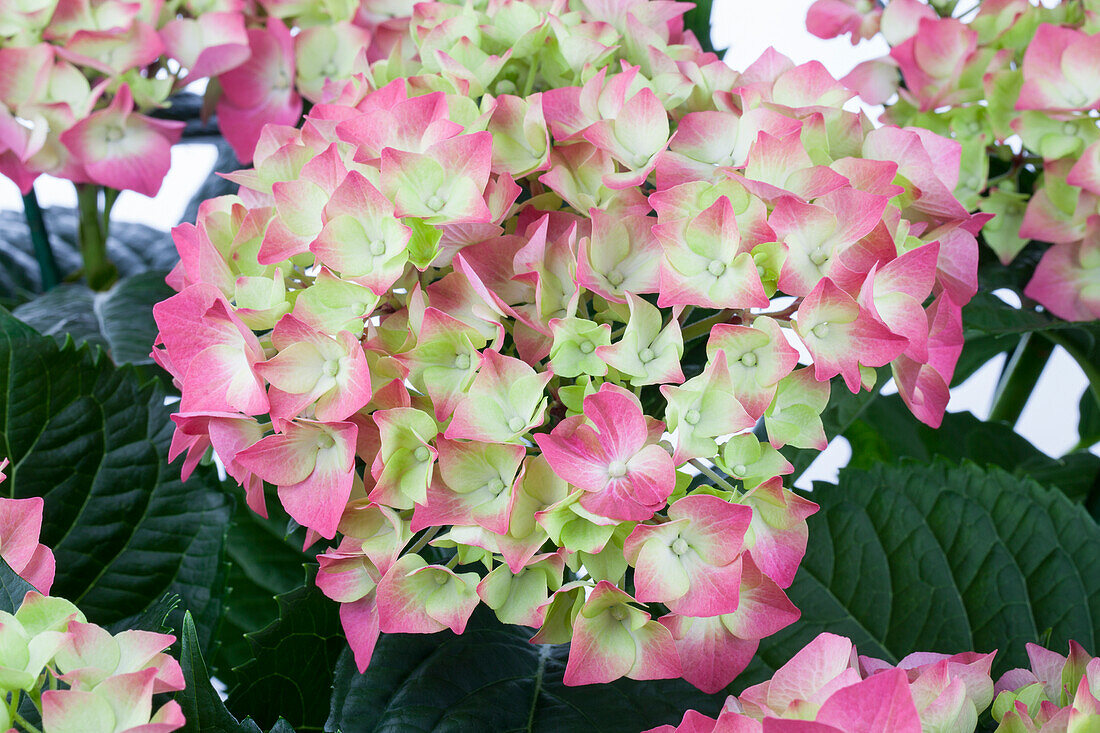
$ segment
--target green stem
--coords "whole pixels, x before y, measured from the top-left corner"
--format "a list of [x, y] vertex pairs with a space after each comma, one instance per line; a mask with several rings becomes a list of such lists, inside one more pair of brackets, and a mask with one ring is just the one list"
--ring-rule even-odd
[[24, 211], [40, 273], [43, 290], [49, 290], [59, 284], [60, 280], [59, 270], [49, 242], [48, 233], [41, 208], [37, 199], [35, 191], [32, 186], [30, 192], [23, 196]]
[[1034, 389], [1037, 382], [1053, 351], [1053, 343], [1037, 338], [1031, 332], [1023, 336], [1019, 344], [1003, 370], [995, 392], [989, 420], [1006, 422], [1013, 427], [1017, 423]]
[[713, 481], [722, 488], [738, 496], [742, 493], [726, 480], [699, 459], [693, 458], [687, 461], [694, 467]]
[[417, 541], [406, 550], [404, 554], [414, 554], [416, 553], [430, 542], [443, 527], [436, 526], [428, 529], [424, 533]]
[[109, 260], [106, 247], [107, 241], [99, 210], [99, 188], [92, 184], [76, 184], [79, 215], [79, 242], [84, 264], [84, 276], [89, 287], [98, 291], [107, 289], [117, 279], [117, 271], [113, 263]]
[[712, 316], [695, 322], [682, 328], [682, 339], [685, 344], [691, 341], [708, 335], [714, 326], [729, 322], [733, 314], [732, 310], [726, 309]]
[[12, 712], [12, 718], [13, 722], [17, 723], [25, 729], [26, 733], [43, 733], [38, 728], [28, 722], [17, 712]]
[[531, 59], [528, 72], [525, 80], [523, 94], [524, 97], [530, 96], [533, 89], [538, 68], [538, 65], [534, 59]]

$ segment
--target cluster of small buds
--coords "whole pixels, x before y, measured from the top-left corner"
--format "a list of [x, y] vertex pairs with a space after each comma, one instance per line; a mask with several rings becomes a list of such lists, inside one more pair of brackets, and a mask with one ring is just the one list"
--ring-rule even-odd
[[823, 632], [778, 669], [770, 680], [745, 689], [740, 696], [729, 696], [717, 720], [694, 711], [688, 711], [679, 726], [663, 725], [646, 733], [896, 733], [920, 733], [925, 730], [964, 733], [976, 730], [979, 716], [994, 700], [994, 685], [989, 673], [995, 653], [981, 654], [970, 652], [952, 655], [920, 652], [907, 656], [895, 666], [878, 659], [858, 655], [850, 639]]
[[[169, 701], [153, 712], [153, 695], [185, 688], [180, 663], [164, 652], [176, 639], [170, 635], [130, 629], [115, 635], [92, 623], [67, 599], [48, 596], [54, 573], [53, 553], [38, 541], [42, 521], [43, 499], [0, 499], [0, 555], [8, 566], [39, 591], [28, 591], [15, 613], [0, 612], [0, 731], [28, 730], [18, 713], [23, 694], [34, 704], [42, 720], [41, 733], [168, 733], [183, 726], [184, 718], [178, 702]], [[4, 480], [5, 459], [0, 461], [0, 481]]]
[[[179, 293], [153, 308], [160, 331], [153, 354], [182, 390], [172, 456], [186, 453], [185, 473], [212, 449], [254, 510], [265, 515], [265, 482], [309, 538], [335, 541], [319, 555], [318, 586], [336, 602], [358, 666], [367, 667], [380, 632], [462, 632], [475, 606], [484, 602], [504, 622], [537, 628], [535, 643], [571, 642], [566, 684], [682, 676], [705, 691], [721, 690], [747, 665], [760, 641], [799, 617], [786, 594], [806, 548], [806, 519], [817, 507], [782, 485], [791, 468], [779, 447], [825, 448], [822, 413], [835, 375], [853, 392], [872, 387], [877, 368], [890, 364], [902, 397], [920, 419], [938, 425], [962, 342], [960, 310], [976, 291], [977, 231], [982, 223], [953, 197], [960, 145], [924, 131], [873, 127], [864, 115], [842, 108], [851, 95], [816, 62], [798, 66], [771, 50], [742, 74], [731, 70], [682, 30], [683, 4], [658, 0], [535, 3], [493, 2], [419, 4], [408, 18], [390, 20], [394, 48], [308, 114], [301, 128], [268, 125], [255, 148], [254, 169], [230, 174], [240, 193], [205, 202], [196, 223], [173, 231], [181, 261], [168, 280]], [[713, 485], [692, 487], [698, 470], [712, 476]]]
[[[1037, 5], [1021, 0], [981, 3], [969, 20], [949, 16], [954, 3], [926, 4], [920, 0], [894, 0], [868, 9], [860, 0], [817, 0], [806, 22], [811, 32], [824, 38], [851, 32], [853, 43], [879, 31], [892, 48], [888, 56], [860, 64], [844, 81], [868, 103], [888, 105], [883, 120], [894, 124], [919, 126], [960, 141], [964, 173], [953, 191], [968, 208], [996, 215], [983, 229], [984, 239], [1004, 264], [1009, 264], [1032, 239], [1050, 244], [1023, 293], [1062, 319], [1077, 321], [1100, 319], [1100, 114], [1100, 3], [1092, 1]], [[1034, 192], [1020, 192], [1023, 178]]]

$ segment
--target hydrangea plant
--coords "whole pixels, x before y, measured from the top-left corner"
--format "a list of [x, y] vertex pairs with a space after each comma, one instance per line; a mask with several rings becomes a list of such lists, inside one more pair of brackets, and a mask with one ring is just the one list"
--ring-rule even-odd
[[[777, 447], [824, 448], [821, 420], [835, 375], [853, 392], [870, 387], [887, 364], [913, 414], [933, 426], [941, 420], [961, 340], [960, 309], [976, 291], [977, 231], [987, 217], [971, 215], [955, 196], [961, 146], [927, 131], [875, 126], [843, 105], [853, 96], [816, 62], [798, 66], [771, 50], [741, 74], [702, 50], [680, 22], [685, 6], [658, 2], [546, 5], [507, 2], [470, 5], [423, 3], [400, 22], [402, 42], [312, 108], [300, 129], [272, 124], [261, 133], [252, 169], [229, 175], [241, 192], [204, 203], [197, 223], [173, 230], [181, 261], [168, 280], [180, 293], [153, 308], [160, 330], [154, 356], [181, 389], [174, 450], [192, 467], [211, 447], [257, 513], [266, 513], [264, 483], [274, 485], [282, 507], [322, 545], [317, 585], [337, 603], [360, 670], [368, 666], [379, 633], [462, 631], [476, 605], [484, 603], [503, 621], [537, 627], [536, 643], [572, 642], [566, 684], [682, 676], [707, 692], [723, 688], [746, 666], [758, 642], [799, 617], [786, 595], [806, 546], [806, 519], [817, 507], [782, 484], [791, 467]], [[705, 351], [702, 371], [684, 374], [683, 354]], [[718, 479], [710, 488], [690, 485], [698, 471]]]
[[[171, 415], [145, 372], [120, 363], [115, 340], [140, 331], [136, 309], [122, 336], [103, 323], [110, 354], [53, 342], [0, 312], [0, 441], [19, 470], [0, 506], [0, 575], [18, 574], [35, 589], [0, 603], [0, 723], [28, 733], [259, 729], [250, 713], [279, 733], [301, 729], [609, 727], [618, 730], [775, 732], [1092, 731], [1099, 719], [1100, 679], [1087, 649], [1100, 635], [1099, 578], [1088, 563], [1099, 538], [1095, 458], [1042, 456], [1006, 426], [946, 413], [953, 377], [975, 368], [974, 307], [989, 309], [989, 290], [1026, 272], [1023, 303], [992, 339], [1027, 332], [1058, 328], [1067, 341], [1099, 313], [1090, 247], [1100, 227], [1096, 6], [1078, 0], [1046, 9], [1021, 0], [988, 0], [969, 10], [953, 2], [817, 0], [806, 23], [817, 36], [885, 37], [893, 50], [837, 82], [820, 63], [797, 64], [771, 49], [742, 72], [729, 67], [688, 29], [688, 5], [668, 0], [299, 3], [51, 2], [0, 4], [0, 168], [26, 187], [43, 171], [71, 178], [101, 242], [117, 190], [157, 191], [182, 127], [157, 113], [187, 82], [208, 78], [206, 103], [238, 157], [252, 166], [227, 175], [238, 193], [204, 201], [195, 220], [172, 231], [180, 261], [166, 279], [176, 293], [153, 307], [152, 357], [172, 378]], [[174, 635], [133, 629], [168, 586], [205, 620], [182, 625], [181, 665], [166, 653]], [[793, 476], [849, 426], [854, 460], [836, 483], [794, 491]], [[859, 469], [922, 452], [983, 461], [951, 469], [910, 463], [860, 475]], [[234, 512], [209, 462], [240, 488], [242, 506]], [[90, 299], [97, 321], [110, 321], [114, 295]], [[859, 111], [857, 95], [887, 108], [878, 123]], [[91, 586], [76, 575], [112, 574]]]

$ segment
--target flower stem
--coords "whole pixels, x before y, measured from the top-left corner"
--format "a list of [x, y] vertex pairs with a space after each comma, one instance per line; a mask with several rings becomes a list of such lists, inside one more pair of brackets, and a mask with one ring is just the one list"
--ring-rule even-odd
[[59, 270], [51, 247], [42, 211], [33, 188], [23, 197], [24, 211], [40, 273], [40, 277], [43, 290], [49, 290], [59, 284], [60, 280]]
[[99, 291], [108, 289], [117, 278], [117, 270], [108, 258], [106, 231], [102, 221], [99, 206], [99, 187], [92, 184], [76, 184], [79, 215], [79, 244], [83, 259], [85, 280], [91, 289]]
[[688, 462], [694, 467], [713, 481], [722, 488], [738, 496], [742, 493], [725, 479], [700, 460], [696, 458], [691, 458]]
[[443, 527], [437, 526], [427, 529], [414, 544], [407, 548], [404, 554], [415, 554], [430, 542]]
[[538, 68], [536, 61], [532, 59], [530, 63], [528, 73], [525, 80], [523, 93], [524, 97], [530, 96], [533, 90]]
[[702, 319], [684, 327], [682, 330], [682, 339], [685, 344], [691, 341], [708, 335], [714, 326], [734, 321], [734, 311], [730, 309], [725, 309], [710, 317]]
[[12, 721], [23, 727], [26, 733], [43, 733], [38, 728], [28, 722], [17, 712], [13, 711], [12, 716]]

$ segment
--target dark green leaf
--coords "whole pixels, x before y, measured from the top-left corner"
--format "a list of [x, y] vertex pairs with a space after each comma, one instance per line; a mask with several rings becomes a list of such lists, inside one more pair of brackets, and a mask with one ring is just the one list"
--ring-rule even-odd
[[1050, 458], [1005, 424], [981, 421], [969, 412], [947, 413], [939, 429], [928, 428], [913, 417], [897, 395], [880, 398], [868, 406], [845, 433], [853, 449], [850, 466], [854, 468], [870, 468], [880, 462], [891, 462], [903, 457], [910, 457], [928, 463], [939, 457], [955, 462], [969, 460], [983, 466], [997, 466], [1022, 477], [1029, 476], [1044, 485], [1060, 487], [1073, 501], [1083, 500], [1100, 470], [1100, 457], [1085, 452], [1073, 453], [1058, 459]]
[[878, 466], [868, 471], [844, 469], [838, 485], [816, 484], [811, 496], [822, 508], [810, 521], [809, 545], [801, 568], [788, 594], [802, 612], [802, 621], [763, 641], [758, 656], [738, 684], [749, 684], [764, 678], [822, 630], [850, 636], [863, 654], [894, 661], [913, 651], [957, 652], [1000, 650], [994, 664], [994, 677], [1010, 668], [1028, 665], [1023, 645], [1049, 636], [1049, 649], [1064, 649], [1071, 638], [1094, 650], [1100, 634], [1100, 566], [1095, 561], [1095, 548], [1100, 545], [1100, 528], [1081, 506], [1073, 504], [1062, 494], [995, 468], [983, 470], [971, 464], [959, 467], [940, 462], [930, 466], [907, 461], [900, 465]]
[[[0, 383], [8, 388], [0, 394], [0, 453], [11, 458], [11, 476], [0, 489], [11, 497], [45, 497], [42, 541], [55, 551], [57, 574], [52, 591], [78, 604], [92, 622], [117, 628], [133, 625], [168, 592], [180, 595], [183, 609], [193, 612], [203, 645], [209, 645], [222, 610], [224, 541], [230, 512], [213, 467], [200, 467], [186, 483], [179, 479], [179, 465], [168, 465], [167, 456], [173, 430], [163, 393], [154, 384], [141, 381], [133, 367], [115, 367], [97, 348], [58, 344], [0, 310]], [[179, 610], [170, 623], [179, 624]]]
[[[180, 661], [186, 687], [175, 696], [187, 721], [180, 733], [261, 733], [260, 727], [249, 717], [239, 723], [229, 712], [211, 681], [201, 650], [193, 620], [188, 612], [183, 619], [183, 626]], [[285, 720], [279, 720], [269, 733], [295, 733], [293, 729]]]
[[278, 619], [266, 628], [247, 637], [252, 646], [252, 658], [237, 670], [237, 683], [230, 691], [228, 706], [239, 714], [253, 714], [262, 725], [273, 725], [279, 716], [286, 718], [297, 730], [321, 730], [328, 713], [329, 696], [336, 660], [346, 644], [338, 616], [338, 606], [323, 595], [313, 583], [313, 572], [308, 572], [303, 586], [277, 597]]
[[168, 623], [168, 617], [179, 607], [181, 599], [178, 595], [169, 593], [163, 596], [135, 619], [129, 628], [150, 631], [158, 633], [174, 633], [176, 629]]
[[[979, 290], [989, 293], [1002, 288], [1010, 289], [1018, 294], [1022, 293], [1031, 278], [1039, 261], [1051, 245], [1033, 240], [1006, 266], [1000, 263], [991, 247], [983, 246], [979, 249], [980, 261], [978, 270]], [[1026, 184], [1021, 188], [1021, 192], [1027, 192], [1027, 186], [1025, 181], [1020, 182]]]
[[1090, 391], [1086, 390], [1082, 395], [1079, 405], [1079, 420], [1078, 424], [1079, 442], [1079, 447], [1089, 447], [1100, 441], [1100, 407]]
[[191, 613], [185, 613], [183, 623], [180, 663], [182, 667], [186, 688], [175, 696], [187, 721], [181, 733], [237, 733], [244, 729], [229, 712], [211, 683]]
[[632, 733], [668, 723], [677, 723], [689, 707], [716, 716], [725, 695], [707, 696], [681, 680], [640, 682], [624, 679], [611, 684], [567, 687], [562, 683], [568, 647], [530, 644], [531, 629], [502, 625], [480, 608], [460, 637], [447, 632], [430, 635], [391, 634], [381, 636], [366, 674], [358, 674], [349, 651], [340, 656], [332, 697], [333, 707], [325, 730], [361, 733], [388, 731], [433, 731], [437, 733], [544, 731], [591, 731]]
[[957, 386], [971, 376], [983, 366], [996, 357], [1002, 354], [1011, 354], [1020, 342], [1020, 334], [1011, 334], [995, 336], [974, 334], [966, 339], [952, 379], [952, 386]]
[[1075, 325], [1054, 317], [1048, 313], [1030, 308], [1016, 308], [1008, 304], [992, 293], [983, 291], [978, 293], [963, 309], [964, 332], [968, 334], [997, 336], [1055, 329], [1070, 328]]
[[4, 560], [0, 557], [0, 611], [14, 614], [21, 604], [26, 593], [35, 589], [12, 569]]
[[16, 308], [13, 314], [43, 334], [51, 336], [63, 343], [68, 334], [78, 345], [85, 342], [103, 346], [115, 364], [153, 364], [150, 354], [157, 329], [152, 313], [153, 305], [171, 296], [175, 292], [164, 282], [165, 272], [151, 271], [122, 279], [108, 291], [96, 292], [81, 284], [65, 284]]
[[268, 501], [269, 519], [263, 519], [250, 510], [243, 501], [237, 501], [227, 543], [229, 566], [227, 581], [228, 591], [225, 597], [225, 611], [218, 637], [220, 643], [215, 656], [215, 672], [230, 688], [236, 684], [236, 673], [232, 670], [252, 658], [251, 646], [245, 638], [245, 634], [263, 629], [278, 618], [278, 606], [274, 597], [299, 587], [302, 582], [302, 566], [313, 558], [301, 551], [303, 530], [288, 536], [284, 530], [288, 518], [278, 501]]

